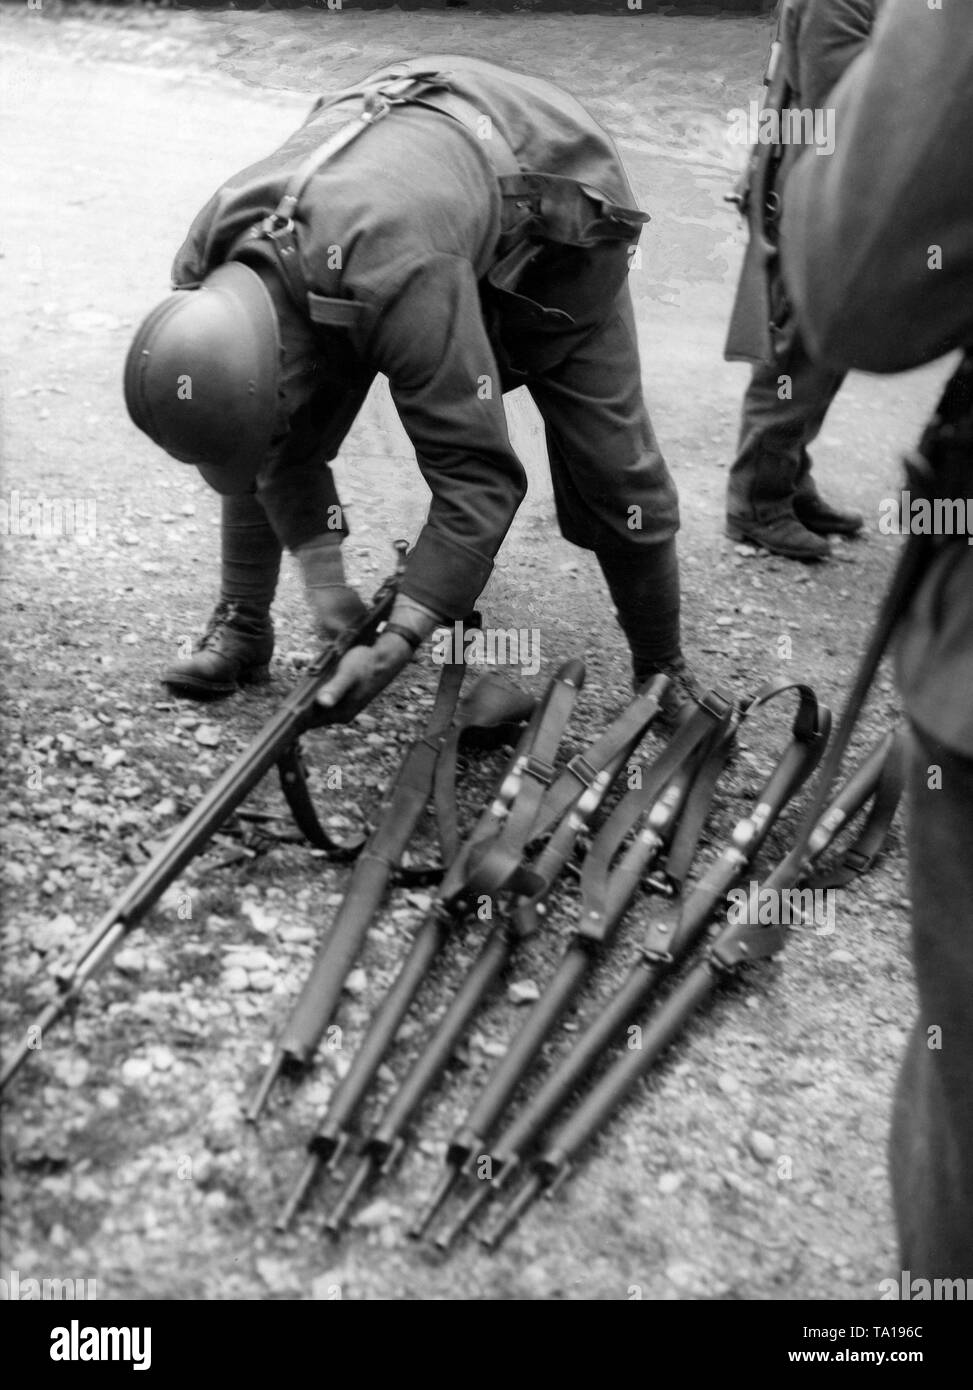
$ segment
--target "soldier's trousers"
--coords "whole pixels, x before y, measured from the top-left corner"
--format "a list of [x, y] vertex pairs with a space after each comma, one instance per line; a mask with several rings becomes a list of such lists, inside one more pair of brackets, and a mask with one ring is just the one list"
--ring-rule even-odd
[[727, 515], [744, 519], [769, 520], [789, 509], [800, 482], [811, 467], [807, 449], [818, 435], [827, 412], [844, 379], [844, 374], [818, 365], [808, 356], [799, 332], [792, 326], [783, 336], [774, 362], [755, 365], [743, 403], [737, 454], [727, 479]]
[[911, 1035], [897, 1085], [891, 1137], [891, 1171], [902, 1268], [918, 1279], [973, 1279], [973, 761], [915, 731], [916, 742], [910, 770], [909, 847], [913, 928], [912, 946], [920, 1009]]
[[564, 335], [569, 351], [552, 364], [550, 341], [532, 344], [529, 333], [517, 339], [519, 369], [501, 363], [505, 386], [525, 385], [543, 418], [558, 522], [564, 538], [596, 554], [631, 651], [636, 684], [680, 657], [680, 593], [675, 537], [679, 522], [677, 493], [657, 442], [644, 399], [633, 306], [627, 282], [614, 300], [611, 311], [588, 330]]

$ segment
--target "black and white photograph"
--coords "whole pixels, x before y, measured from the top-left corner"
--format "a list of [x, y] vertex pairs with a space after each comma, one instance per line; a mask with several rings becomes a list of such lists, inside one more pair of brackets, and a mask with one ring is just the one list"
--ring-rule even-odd
[[0, 1294], [47, 1319], [15, 1331], [30, 1366], [182, 1374], [179, 1304], [618, 1301], [662, 1304], [632, 1326], [702, 1340], [745, 1312], [764, 1366], [779, 1374], [802, 1362], [939, 1365], [973, 1295], [973, 6], [966, 0], [242, 0], [6, 0], [0, 5], [2, 713], [0, 901]]

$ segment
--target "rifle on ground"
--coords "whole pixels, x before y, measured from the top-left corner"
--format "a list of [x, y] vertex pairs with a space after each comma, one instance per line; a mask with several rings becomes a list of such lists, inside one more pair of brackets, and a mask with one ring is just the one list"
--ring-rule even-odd
[[[654, 991], [658, 983], [700, 939], [729, 892], [747, 870], [782, 811], [818, 763], [830, 730], [830, 714], [807, 685], [782, 681], [767, 683], [740, 713], [737, 723], [786, 691], [795, 690], [799, 699], [790, 741], [764, 785], [750, 814], [738, 822], [726, 847], [688, 895], [674, 928], [664, 918], [654, 923], [629, 975], [519, 1115], [490, 1143], [488, 1126], [463, 1138], [453, 1159], [465, 1176], [476, 1183], [473, 1194], [435, 1241], [439, 1248], [446, 1249], [481, 1207], [505, 1186], [539, 1136]], [[652, 812], [661, 788], [658, 776], [624, 798], [604, 826], [587, 857], [582, 876], [583, 907], [581, 933], [599, 943], [610, 938], [635, 895], [643, 870], [642, 857], [655, 849], [652, 822], [635, 838], [614, 869], [610, 867], [627, 834]], [[412, 1229], [426, 1227], [431, 1201]], [[715, 781], [721, 763], [714, 758], [708, 774]], [[491, 1124], [499, 1115], [489, 1114]]]
[[[395, 1094], [359, 1146], [360, 1160], [324, 1224], [326, 1232], [337, 1237], [355, 1200], [368, 1183], [391, 1172], [405, 1148], [407, 1127], [420, 1104], [447, 1066], [458, 1041], [518, 945], [535, 932], [547, 916], [547, 898], [555, 880], [568, 861], [576, 841], [601, 804], [635, 746], [656, 716], [667, 683], [664, 677], [651, 681], [601, 735], [572, 761], [575, 771], [570, 771], [546, 793], [528, 842], [528, 848], [557, 821], [546, 843], [527, 868], [518, 869], [520, 890], [514, 893], [508, 910], [491, 914], [495, 921], [474, 964]], [[476, 872], [480, 888], [484, 887], [485, 856], [481, 856]], [[574, 800], [562, 811], [566, 795], [574, 793]], [[697, 714], [696, 721], [705, 724], [706, 714]], [[584, 778], [576, 777], [583, 767]]]
[[0, 1071], [0, 1092], [20, 1069], [27, 1057], [42, 1046], [44, 1034], [75, 1004], [85, 983], [103, 966], [123, 940], [217, 832], [272, 767], [277, 767], [283, 792], [296, 823], [308, 840], [336, 862], [347, 862], [358, 855], [365, 840], [339, 843], [323, 827], [313, 804], [300, 748], [301, 735], [330, 721], [316, 698], [351, 647], [371, 644], [391, 611], [407, 551], [406, 541], [396, 541], [397, 572], [382, 584], [363, 618], [327, 643], [279, 710], [259, 732], [246, 750], [234, 761], [96, 925], [74, 958], [56, 973], [59, 993], [30, 1026]]
[[[777, 953], [785, 944], [788, 926], [729, 920], [698, 964], [692, 967], [642, 1028], [638, 1047], [626, 1049], [571, 1114], [546, 1141], [525, 1183], [481, 1239], [494, 1250], [542, 1189], [552, 1198], [570, 1174], [575, 1158], [689, 1022], [693, 1014], [716, 992], [723, 980], [735, 974], [741, 966]], [[902, 732], [892, 732], [881, 738], [820, 816], [797, 862], [791, 852], [766, 879], [756, 896], [758, 903], [768, 891], [778, 895], [802, 882], [819, 886], [842, 884], [869, 868], [882, 847], [901, 794], [904, 778], [905, 744]], [[846, 853], [839, 873], [810, 878], [811, 867], [870, 800], [872, 807], [857, 841]], [[616, 1039], [622, 1016], [610, 1006]]]
[[279, 1074], [298, 1075], [308, 1068], [319, 1042], [336, 1011], [344, 983], [391, 881], [426, 883], [439, 881], [444, 868], [402, 870], [399, 863], [432, 795], [434, 799], [443, 866], [451, 863], [458, 849], [455, 796], [455, 762], [460, 740], [481, 747], [512, 741], [515, 731], [531, 715], [536, 702], [497, 672], [487, 671], [456, 708], [466, 666], [461, 653], [459, 659], [444, 665], [434, 706], [424, 734], [411, 746], [384, 801], [376, 827], [356, 863], [348, 888], [300, 995], [276, 1043], [270, 1063], [245, 1116], [252, 1123], [258, 1119]]
[[[323, 1164], [335, 1167], [352, 1139], [351, 1123], [434, 959], [479, 893], [501, 892], [511, 878], [516, 880], [522, 854], [551, 773], [554, 755], [585, 673], [580, 661], [569, 661], [560, 668], [522, 735], [494, 798], [489, 802], [442, 879], [435, 898], [416, 931], [411, 947], [390, 989], [379, 1008], [348, 1072], [338, 1086], [319, 1126], [308, 1142], [309, 1157], [275, 1226], [285, 1231]], [[491, 850], [491, 866], [500, 872], [477, 873], [487, 850]]]
[[[618, 891], [603, 915], [583, 908], [581, 925], [573, 935], [556, 970], [488, 1081], [487, 1086], [451, 1139], [442, 1176], [408, 1234], [420, 1238], [461, 1176], [468, 1178], [500, 1116], [548, 1036], [581, 987], [598, 958], [607, 950], [616, 928], [641, 883], [666, 849], [670, 850], [664, 869], [647, 880], [651, 888], [672, 897], [695, 851], [717, 779], [731, 752], [735, 734], [736, 706], [718, 691], [709, 691], [645, 773], [646, 780], [636, 789], [643, 811], [633, 826], [628, 823], [624, 799], [600, 832], [587, 858], [592, 861], [607, 838], [617, 842], [615, 828], [622, 818], [636, 832], [625, 858], [625, 868], [614, 876]], [[581, 874], [586, 901], [589, 876]], [[678, 846], [675, 841], [677, 823], [680, 827]]]

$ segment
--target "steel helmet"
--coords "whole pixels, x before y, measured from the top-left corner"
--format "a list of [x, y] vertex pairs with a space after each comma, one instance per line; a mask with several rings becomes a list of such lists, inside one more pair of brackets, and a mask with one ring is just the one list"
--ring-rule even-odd
[[212, 271], [198, 289], [176, 291], [149, 313], [138, 330], [126, 358], [124, 377], [125, 402], [134, 424], [175, 459], [196, 465], [207, 482], [221, 494], [250, 491], [257, 471], [279, 427], [278, 394], [281, 346], [278, 320], [271, 295], [259, 274], [241, 262], [229, 262]]

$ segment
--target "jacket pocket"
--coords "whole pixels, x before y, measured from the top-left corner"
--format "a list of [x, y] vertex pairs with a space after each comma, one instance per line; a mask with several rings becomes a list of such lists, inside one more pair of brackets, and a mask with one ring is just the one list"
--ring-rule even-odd
[[504, 229], [514, 224], [525, 226], [530, 236], [565, 246], [589, 247], [605, 241], [630, 241], [639, 237], [643, 225], [650, 220], [648, 214], [611, 203], [596, 189], [582, 185], [572, 178], [550, 174], [525, 173], [501, 178], [500, 185], [504, 203]]

